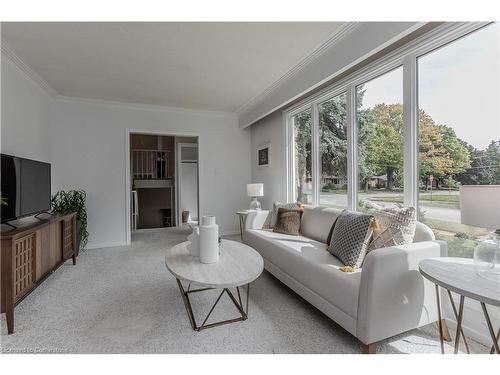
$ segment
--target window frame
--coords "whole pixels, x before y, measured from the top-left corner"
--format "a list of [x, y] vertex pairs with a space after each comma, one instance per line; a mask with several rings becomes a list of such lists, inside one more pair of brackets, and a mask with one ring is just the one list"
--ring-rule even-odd
[[[296, 108], [292, 111], [288, 112], [286, 116], [286, 132], [287, 134], [286, 139], [287, 169], [287, 187], [286, 192], [287, 202], [296, 201], [294, 184], [295, 180], [295, 169], [294, 165], [295, 157], [294, 131], [293, 126], [294, 126], [293, 117], [296, 115], [309, 110], [311, 111], [311, 128], [313, 128], [314, 120], [314, 112], [312, 106], [308, 104]], [[314, 155], [315, 151], [314, 144], [314, 138], [312, 138], [311, 150], [313, 185], [314, 187]], [[313, 196], [312, 200], [314, 205], [315, 200], [313, 188]]]
[[418, 58], [492, 24], [494, 22], [455, 22], [444, 24], [352, 73], [315, 94], [309, 96], [283, 111], [285, 146], [285, 163], [286, 167], [285, 180], [285, 197], [287, 202], [295, 201], [295, 193], [293, 188], [294, 174], [294, 145], [292, 116], [307, 109], [311, 109], [312, 145], [311, 149], [312, 157], [313, 205], [319, 205], [321, 167], [319, 153], [319, 124], [318, 107], [321, 103], [345, 92], [347, 103], [347, 155], [348, 203], [347, 208], [354, 211], [358, 210], [357, 204], [358, 198], [358, 188], [357, 153], [358, 153], [356, 107], [356, 86], [367, 82], [402, 66], [403, 70], [403, 135], [404, 205], [415, 207], [418, 213], [418, 183], [419, 179], [418, 156], [418, 79], [417, 62]]
[[[354, 104], [353, 109], [354, 122], [351, 124], [354, 128], [353, 139], [354, 143], [352, 146], [355, 155], [352, 156], [354, 160], [352, 167], [356, 175], [355, 182], [352, 187], [353, 192], [352, 203], [354, 207], [347, 207], [351, 210], [355, 211], [359, 209], [358, 199], [359, 187], [359, 172], [356, 167], [357, 165], [357, 158], [359, 149], [358, 132], [359, 127], [357, 119], [357, 104], [356, 106], [357, 97], [356, 93], [357, 87], [379, 78], [400, 68], [402, 68], [403, 84], [403, 160], [405, 160], [405, 152], [406, 126], [405, 128], [406, 120], [404, 102], [404, 63], [398, 64], [389, 64], [382, 70], [375, 75], [371, 75], [369, 79], [362, 80], [360, 83], [353, 84], [352, 88], [353, 92], [353, 101], [351, 105]], [[406, 203], [405, 185], [406, 181], [403, 181], [403, 190], [405, 205]], [[403, 172], [404, 177], [407, 174]], [[403, 171], [405, 171], [404, 166], [403, 164]]]

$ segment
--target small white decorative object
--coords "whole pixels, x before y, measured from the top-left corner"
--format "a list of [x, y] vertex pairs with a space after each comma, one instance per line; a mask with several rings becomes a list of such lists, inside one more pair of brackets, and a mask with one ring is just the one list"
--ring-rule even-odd
[[218, 241], [219, 229], [217, 223], [216, 225], [215, 216], [208, 215], [202, 217], [202, 223], [199, 228], [200, 258], [200, 263], [214, 263], [218, 261], [219, 257], [219, 246]]
[[193, 232], [187, 238], [190, 243], [186, 246], [191, 255], [195, 257], [199, 257], [200, 255], [200, 243], [199, 236], [200, 238], [199, 232], [199, 228], [200, 227], [197, 226], [193, 227]]

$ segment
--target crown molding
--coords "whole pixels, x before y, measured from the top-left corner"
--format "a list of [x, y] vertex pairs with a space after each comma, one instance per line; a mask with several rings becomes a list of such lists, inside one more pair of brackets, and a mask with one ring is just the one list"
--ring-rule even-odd
[[46, 93], [53, 99], [70, 102], [76, 102], [97, 105], [108, 106], [116, 106], [125, 107], [133, 109], [150, 110], [198, 115], [226, 118], [237, 119], [236, 113], [231, 112], [204, 110], [169, 106], [145, 104], [141, 103], [116, 101], [97, 99], [69, 96], [61, 95], [46, 82], [39, 74], [35, 72], [33, 68], [20, 57], [15, 52], [2, 38], [1, 41], [1, 48], [2, 58], [5, 58], [32, 82]]
[[289, 68], [283, 75], [236, 110], [236, 113], [239, 115], [258, 103], [262, 101], [285, 82], [291, 79], [297, 75], [309, 65], [317, 60], [348, 34], [357, 28], [360, 24], [360, 22], [345, 22], [341, 28], [330, 35], [326, 40], [321, 43], [296, 64]]
[[359, 26], [361, 22], [345, 22], [341, 28], [333, 33], [297, 63], [291, 67], [279, 78], [240, 107], [234, 112], [228, 112], [204, 110], [138, 103], [104, 100], [61, 95], [44, 80], [34, 69], [15, 53], [13, 49], [1, 38], [1, 48], [2, 56], [4, 56], [32, 81], [50, 96], [55, 99], [93, 104], [112, 106], [123, 106], [131, 108], [165, 111], [218, 116], [236, 118], [245, 111], [263, 100], [284, 83], [297, 75], [302, 71], [310, 64], [317, 60], [344, 37]]
[[26, 76], [30, 80], [33, 82], [52, 98], [56, 98], [58, 95], [57, 91], [50, 86], [47, 81], [42, 78], [38, 73], [33, 70], [33, 68], [17, 55], [13, 49], [7, 44], [3, 38], [1, 40], [1, 49], [2, 57], [6, 58]]
[[186, 114], [206, 116], [232, 119], [237, 120], [238, 118], [236, 113], [230, 112], [206, 110], [195, 109], [183, 107], [166, 106], [160, 105], [148, 104], [132, 102], [127, 102], [106, 100], [62, 95], [57, 95], [55, 99], [62, 101], [104, 106], [111, 107], [124, 107], [129, 109], [146, 110], [150, 110], [164, 112], [170, 112]]

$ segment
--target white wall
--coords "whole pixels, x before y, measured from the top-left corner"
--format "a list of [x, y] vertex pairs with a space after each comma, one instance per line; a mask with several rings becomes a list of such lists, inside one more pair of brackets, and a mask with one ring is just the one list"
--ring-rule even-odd
[[9, 60], [2, 55], [1, 66], [1, 152], [13, 155], [47, 162], [51, 162], [50, 131], [50, 113], [51, 97], [21, 71]]
[[126, 240], [126, 198], [128, 194], [125, 190], [125, 151], [126, 129], [137, 129], [199, 135], [200, 169], [200, 214], [215, 214], [222, 233], [237, 232], [237, 223], [234, 212], [246, 206], [245, 184], [250, 180], [250, 131], [239, 129], [236, 117], [228, 114], [162, 109], [152, 109], [121, 105], [93, 103], [87, 101], [69, 100], [54, 100], [52, 123], [52, 161], [54, 189], [84, 189], [87, 193], [87, 202], [89, 229], [90, 234], [89, 247], [122, 245]]
[[[276, 112], [252, 125], [251, 129], [252, 167], [252, 182], [256, 183], [260, 182], [264, 184], [264, 196], [260, 200], [263, 208], [272, 208], [273, 202], [277, 200], [281, 201], [285, 201], [285, 183], [286, 169], [284, 129], [281, 110]], [[257, 167], [257, 147], [267, 143], [271, 143], [271, 167]]]

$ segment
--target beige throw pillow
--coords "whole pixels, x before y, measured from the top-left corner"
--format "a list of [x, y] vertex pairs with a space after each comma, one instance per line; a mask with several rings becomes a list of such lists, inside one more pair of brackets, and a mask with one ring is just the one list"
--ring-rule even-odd
[[408, 244], [413, 242], [416, 228], [415, 209], [412, 207], [405, 207], [385, 208], [378, 206], [381, 208], [369, 208], [367, 211], [375, 217], [379, 225], [379, 230], [374, 233], [373, 239], [368, 247], [368, 251], [380, 248]]

